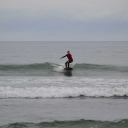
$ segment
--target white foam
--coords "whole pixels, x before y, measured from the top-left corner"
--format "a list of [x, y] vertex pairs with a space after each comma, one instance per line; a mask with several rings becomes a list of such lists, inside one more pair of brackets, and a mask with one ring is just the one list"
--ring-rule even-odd
[[124, 96], [124, 95], [128, 96], [128, 89], [122, 87], [120, 88], [117, 87], [113, 88], [100, 88], [94, 87], [96, 88], [82, 87], [83, 88], [75, 87], [48, 87], [50, 88], [44, 87], [37, 87], [27, 88], [29, 87], [24, 88], [20, 88], [4, 87], [0, 87], [0, 98], [19, 98], [37, 98], [35, 97], [44, 98], [51, 98], [70, 97], [77, 97], [82, 95], [82, 96], [99, 97], [107, 97], [116, 96]]
[[120, 96], [128, 96], [128, 80], [126, 79], [98, 79], [71, 77], [26, 77], [14, 77], [10, 78], [6, 77], [0, 77], [0, 98], [34, 98], [38, 97], [43, 98], [48, 98], [71, 97], [77, 97], [83, 95], [83, 96], [98, 97], [103, 97]]
[[[57, 72], [66, 72], [64, 70], [65, 66], [66, 65], [61, 63], [59, 64], [55, 64], [51, 63], [51, 64], [54, 68], [52, 69]], [[69, 64], [71, 65], [69, 66], [73, 68], [73, 64]]]
[[54, 69], [53, 70], [57, 72], [64, 72], [64, 68], [61, 66], [57, 66], [59, 67], [54, 67]]
[[63, 72], [64, 70], [65, 65], [63, 64], [57, 64], [59, 65], [55, 64], [52, 64], [53, 68], [54, 66], [53, 70], [57, 72]]

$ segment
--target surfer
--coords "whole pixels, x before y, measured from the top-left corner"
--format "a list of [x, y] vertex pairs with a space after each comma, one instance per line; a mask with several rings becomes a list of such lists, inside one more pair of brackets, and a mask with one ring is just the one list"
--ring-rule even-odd
[[64, 56], [59, 59], [61, 59], [65, 57], [69, 58], [67, 59], [69, 60], [65, 63], [65, 67], [68, 68], [69, 68], [69, 63], [72, 63], [73, 61], [72, 54], [71, 56], [70, 51], [67, 51], [67, 54]]

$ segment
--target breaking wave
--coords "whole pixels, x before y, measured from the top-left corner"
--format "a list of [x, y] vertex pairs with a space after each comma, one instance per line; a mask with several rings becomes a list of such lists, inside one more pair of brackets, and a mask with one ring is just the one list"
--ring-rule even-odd
[[[64, 65], [55, 64], [47, 62], [46, 63], [36, 64], [22, 64], [18, 65], [14, 64], [15, 65], [11, 64], [8, 64], [0, 65], [0, 76], [13, 75], [44, 75], [42, 74], [47, 75], [54, 73], [53, 74], [60, 69], [61, 70], [63, 70]], [[88, 71], [86, 70], [95, 71], [99, 71], [97, 72], [103, 71], [107, 71], [107, 72], [111, 71], [124, 73], [128, 73], [128, 68], [127, 66], [123, 66], [107, 65], [90, 64], [82, 63], [84, 64], [75, 64], [73, 67], [73, 68], [76, 72], [77, 70], [81, 71], [85, 71], [83, 70]]]
[[86, 79], [88, 78], [79, 79], [79, 82], [76, 78], [72, 79], [60, 79], [52, 78], [54, 79], [42, 78], [35, 79], [31, 78], [25, 79], [26, 78], [21, 79], [15, 78], [17, 79], [12, 78], [14, 79], [6, 79], [2, 82], [1, 80], [0, 87], [0, 98], [4, 99], [7, 98], [35, 98], [33, 99], [40, 98], [68, 98], [87, 97], [119, 97], [128, 98], [128, 87], [127, 89], [128, 84], [128, 80], [126, 79], [102, 79]]

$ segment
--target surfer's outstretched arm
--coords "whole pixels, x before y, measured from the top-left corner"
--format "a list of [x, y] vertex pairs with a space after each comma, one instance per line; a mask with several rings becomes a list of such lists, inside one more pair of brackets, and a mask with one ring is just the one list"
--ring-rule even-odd
[[66, 57], [66, 55], [60, 58], [61, 59], [63, 58]]

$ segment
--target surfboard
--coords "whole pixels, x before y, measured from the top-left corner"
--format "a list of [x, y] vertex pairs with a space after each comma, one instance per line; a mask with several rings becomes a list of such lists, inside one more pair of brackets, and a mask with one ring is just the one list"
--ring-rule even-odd
[[72, 71], [74, 69], [70, 67], [68, 68], [64, 68], [64, 70], [68, 71]]

